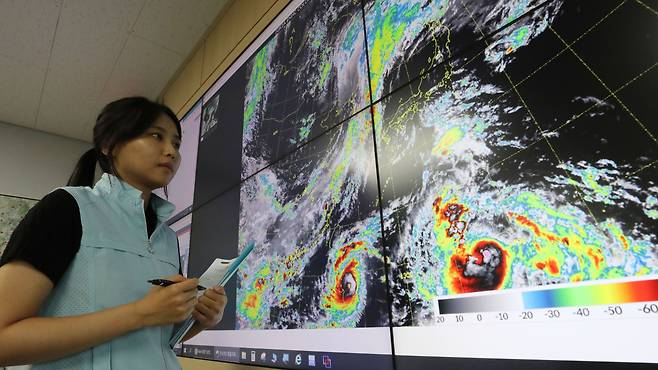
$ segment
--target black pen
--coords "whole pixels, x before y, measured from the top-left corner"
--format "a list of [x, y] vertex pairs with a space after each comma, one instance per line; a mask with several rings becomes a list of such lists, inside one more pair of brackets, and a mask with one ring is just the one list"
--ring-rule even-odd
[[[176, 282], [164, 279], [154, 279], [152, 280], [151, 280], [146, 281], [152, 284], [152, 285], [156, 285], [164, 287], [171, 285], [176, 283]], [[197, 290], [205, 290], [206, 288], [200, 285], [198, 285], [197, 288]]]

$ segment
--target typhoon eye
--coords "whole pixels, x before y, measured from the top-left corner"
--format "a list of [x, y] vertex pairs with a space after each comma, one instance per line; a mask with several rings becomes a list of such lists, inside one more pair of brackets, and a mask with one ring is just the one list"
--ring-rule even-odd
[[341, 282], [342, 292], [342, 297], [344, 298], [348, 298], [353, 296], [356, 294], [356, 290], [357, 286], [356, 280], [351, 272], [349, 272], [344, 275]]

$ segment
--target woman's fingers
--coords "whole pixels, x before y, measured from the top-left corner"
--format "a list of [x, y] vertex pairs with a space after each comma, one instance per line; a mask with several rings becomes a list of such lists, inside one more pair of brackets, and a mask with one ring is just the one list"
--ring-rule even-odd
[[204, 315], [210, 318], [215, 316], [218, 312], [214, 307], [210, 306], [203, 302], [199, 302], [195, 307], [195, 309]]

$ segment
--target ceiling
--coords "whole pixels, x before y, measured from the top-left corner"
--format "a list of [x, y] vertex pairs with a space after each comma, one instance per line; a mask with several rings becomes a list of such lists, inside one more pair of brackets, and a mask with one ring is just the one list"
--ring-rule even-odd
[[153, 99], [157, 98], [229, 0], [0, 0], [0, 121], [67, 137], [90, 142], [95, 118], [105, 104], [125, 96], [141, 95]]

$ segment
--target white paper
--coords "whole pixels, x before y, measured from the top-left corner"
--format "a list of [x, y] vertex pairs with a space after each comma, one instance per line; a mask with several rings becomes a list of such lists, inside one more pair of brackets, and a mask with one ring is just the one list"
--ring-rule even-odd
[[[208, 289], [210, 289], [218, 284], [224, 277], [230, 265], [235, 259], [226, 259], [216, 258], [213, 262], [203, 274], [199, 278], [198, 284]], [[203, 294], [203, 291], [198, 292]]]
[[[210, 289], [217, 285], [224, 286], [235, 273], [236, 273], [239, 266], [247, 257], [255, 247], [255, 243], [253, 241], [248, 244], [236, 258], [228, 260], [217, 258], [211, 264], [207, 270], [203, 273], [199, 279], [199, 284], [207, 289]], [[170, 346], [172, 347], [177, 344], [192, 326], [195, 321], [193, 316], [191, 316], [183, 322], [170, 340]], [[197, 298], [204, 294], [204, 290], [197, 292]]]

